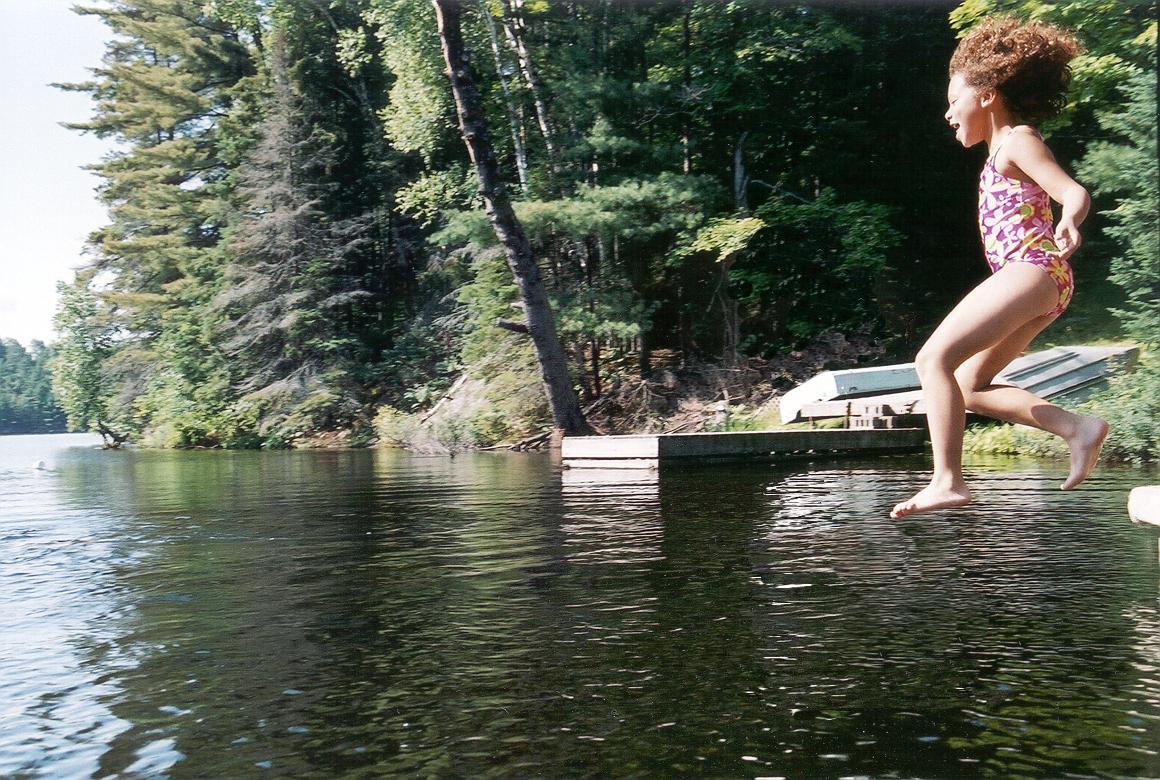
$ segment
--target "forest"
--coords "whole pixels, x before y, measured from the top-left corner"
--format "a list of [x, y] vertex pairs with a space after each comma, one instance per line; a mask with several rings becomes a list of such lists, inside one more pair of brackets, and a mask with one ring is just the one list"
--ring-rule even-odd
[[66, 430], [65, 414], [56, 401], [51, 386], [49, 366], [53, 351], [40, 341], [33, 341], [27, 351], [17, 340], [3, 338], [0, 342], [0, 435], [17, 434], [61, 433]]
[[[1157, 341], [1160, 336], [1156, 147], [1156, 3], [1124, 0], [973, 0], [899, 5], [689, 0], [465, 0], [453, 3], [499, 177], [543, 283], [573, 391], [594, 429], [606, 432], [669, 429], [712, 402], [746, 413], [818, 368], [877, 360], [908, 360], [944, 312], [985, 273], [975, 222], [976, 180], [985, 152], [959, 148], [945, 122], [947, 63], [958, 35], [988, 14], [1007, 13], [1068, 25], [1084, 42], [1065, 114], [1041, 126], [1059, 160], [1091, 190], [1095, 203], [1075, 265], [1079, 292], [1071, 309], [1047, 334], [1058, 343], [1127, 339], [1143, 347], [1141, 367], [1104, 396], [1109, 413], [1128, 417], [1120, 454], [1140, 458], [1156, 452]], [[434, 7], [424, 0], [117, 0], [76, 10], [100, 17], [110, 30], [105, 56], [85, 82], [58, 86], [91, 95], [93, 115], [74, 129], [117, 141], [117, 151], [94, 165], [111, 221], [91, 236], [87, 262], [59, 292], [53, 383], [71, 426], [160, 447], [276, 447], [382, 443], [445, 450], [539, 440], [553, 425], [529, 332], [530, 317], [488, 215], [460, 127]]]

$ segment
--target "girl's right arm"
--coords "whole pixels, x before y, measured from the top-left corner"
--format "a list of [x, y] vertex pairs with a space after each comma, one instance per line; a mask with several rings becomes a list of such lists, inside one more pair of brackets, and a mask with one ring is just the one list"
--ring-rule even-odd
[[1017, 133], [1006, 146], [1008, 160], [1047, 192], [1052, 199], [1061, 205], [1061, 216], [1055, 228], [1055, 241], [1062, 259], [1067, 259], [1078, 249], [1082, 242], [1079, 226], [1085, 220], [1090, 208], [1090, 197], [1086, 189], [1065, 172], [1055, 159], [1047, 145], [1038, 137], [1029, 133]]

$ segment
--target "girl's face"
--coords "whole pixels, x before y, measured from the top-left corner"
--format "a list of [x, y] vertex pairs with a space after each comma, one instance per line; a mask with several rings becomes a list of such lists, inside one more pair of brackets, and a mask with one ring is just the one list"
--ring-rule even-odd
[[994, 96], [991, 90], [981, 91], [968, 85], [963, 75], [955, 74], [950, 80], [947, 93], [948, 109], [944, 117], [955, 133], [955, 137], [963, 147], [968, 148], [986, 139], [990, 130], [986, 108], [993, 102]]

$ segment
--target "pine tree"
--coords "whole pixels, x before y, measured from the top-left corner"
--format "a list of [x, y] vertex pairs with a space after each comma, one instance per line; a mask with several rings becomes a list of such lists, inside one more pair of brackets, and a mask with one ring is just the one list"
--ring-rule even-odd
[[1153, 69], [1138, 69], [1123, 85], [1126, 103], [1121, 109], [1102, 112], [1099, 124], [1121, 138], [1119, 142], [1099, 141], [1090, 147], [1081, 167], [1081, 174], [1090, 180], [1097, 197], [1115, 199], [1115, 206], [1106, 213], [1112, 224], [1105, 232], [1118, 243], [1120, 251], [1112, 260], [1110, 278], [1123, 289], [1127, 304], [1118, 312], [1128, 335], [1144, 344], [1160, 346], [1160, 219], [1157, 215], [1157, 205], [1160, 201], [1157, 164], [1157, 72]]
[[[225, 315], [222, 344], [243, 405], [254, 405], [265, 420], [263, 433], [291, 439], [299, 426], [328, 427], [351, 422], [358, 391], [352, 387], [353, 360], [359, 346], [344, 315], [346, 307], [372, 295], [359, 287], [357, 277], [345, 273], [350, 257], [366, 247], [370, 218], [332, 219], [323, 209], [323, 199], [336, 188], [329, 178], [336, 159], [332, 138], [314, 120], [309, 102], [291, 84], [284, 33], [275, 32], [270, 50], [270, 94], [257, 145], [237, 172], [237, 200], [243, 208], [239, 223], [231, 229], [228, 247], [233, 259], [225, 271], [225, 286], [213, 305]], [[296, 409], [307, 417], [294, 418]]]
[[557, 334], [554, 317], [541, 276], [526, 236], [519, 224], [500, 178], [484, 115], [462, 40], [460, 21], [461, 9], [458, 0], [434, 0], [444, 54], [459, 114], [460, 130], [479, 179], [480, 195], [484, 199], [486, 211], [505, 253], [519, 289], [527, 321], [526, 326], [535, 346], [539, 367], [556, 429], [561, 433], [574, 435], [592, 433], [584, 416], [567, 370], [564, 352]]
[[70, 126], [118, 141], [119, 149], [92, 169], [105, 180], [99, 192], [109, 211], [110, 223], [90, 237], [93, 259], [79, 275], [76, 286], [88, 289], [90, 280], [100, 279], [100, 287], [92, 289], [118, 338], [100, 350], [103, 363], [97, 370], [91, 362], [62, 361], [59, 370], [96, 370], [98, 377], [59, 378], [79, 388], [96, 381], [117, 400], [110, 410], [121, 429], [136, 431], [150, 423], [140, 413], [153, 402], [143, 398], [161, 375], [178, 375], [187, 387], [204, 384], [205, 375], [184, 376], [173, 361], [205, 349], [204, 341], [185, 342], [175, 338], [192, 305], [206, 297], [197, 293], [220, 277], [220, 256], [214, 248], [220, 242], [224, 213], [220, 206], [230, 169], [219, 145], [218, 126], [233, 110], [232, 90], [254, 71], [248, 50], [234, 29], [205, 13], [202, 3], [191, 0], [119, 0], [110, 6], [78, 7], [79, 13], [99, 16], [114, 35], [92, 80], [63, 88], [90, 93], [96, 105], [92, 120]]
[[228, 88], [253, 70], [245, 48], [231, 29], [214, 23], [193, 0], [121, 0], [110, 8], [82, 7], [77, 12], [99, 16], [117, 37], [109, 43], [102, 67], [94, 69], [95, 80], [64, 87], [91, 93], [97, 106], [93, 120], [69, 126], [114, 139], [128, 149], [91, 168], [106, 181], [99, 192], [109, 208], [112, 223], [92, 237], [99, 254], [93, 266], [114, 276], [110, 291], [116, 297], [120, 315], [133, 330], [156, 328], [169, 286], [183, 278], [202, 250], [218, 241], [220, 225], [214, 221], [215, 186], [226, 173], [212, 143], [216, 119], [229, 110]]

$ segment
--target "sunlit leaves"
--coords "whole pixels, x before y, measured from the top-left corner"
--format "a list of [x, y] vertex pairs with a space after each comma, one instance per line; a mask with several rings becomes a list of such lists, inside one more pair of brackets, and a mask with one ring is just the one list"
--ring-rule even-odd
[[714, 254], [719, 262], [723, 261], [745, 249], [757, 233], [766, 226], [765, 222], [758, 218], [747, 217], [745, 218], [723, 218], [711, 220], [707, 225], [699, 230], [688, 244], [678, 248], [675, 253], [682, 256], [697, 252], [708, 252]]
[[454, 113], [443, 70], [442, 58], [435, 30], [434, 14], [430, 3], [407, 0], [377, 0], [364, 16], [382, 43], [384, 64], [394, 79], [389, 91], [389, 105], [382, 110], [381, 119], [392, 144], [400, 150], [418, 152], [429, 165], [454, 126]]

